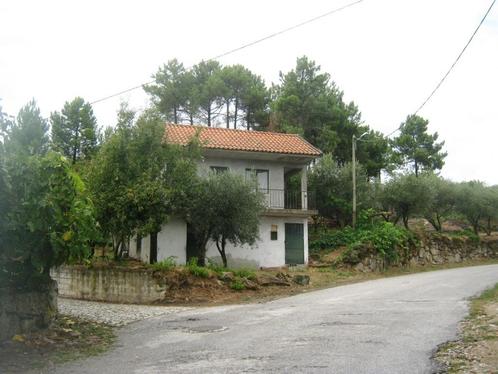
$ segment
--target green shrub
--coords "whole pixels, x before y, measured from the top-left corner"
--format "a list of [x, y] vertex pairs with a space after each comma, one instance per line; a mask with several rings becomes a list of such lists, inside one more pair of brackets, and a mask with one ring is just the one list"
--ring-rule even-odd
[[326, 230], [319, 234], [317, 239], [310, 241], [309, 245], [310, 251], [316, 251], [326, 249], [333, 249], [353, 243], [356, 239], [356, 232], [349, 226], [341, 230]]
[[232, 283], [231, 282], [231, 286], [230, 284], [231, 289], [235, 290], [240, 291], [245, 289], [245, 286], [241, 278], [237, 277], [236, 277]]
[[185, 266], [189, 273], [195, 276], [203, 278], [207, 278], [210, 276], [209, 269], [205, 267], [202, 267], [198, 265], [198, 259], [194, 257], [189, 260]]
[[208, 259], [208, 264], [207, 268], [212, 271], [218, 275], [220, 275], [224, 272], [231, 271], [220, 264], [212, 261]]
[[474, 243], [478, 244], [480, 241], [480, 237], [473, 232], [472, 230], [468, 229], [463, 229], [465, 230], [457, 231], [452, 233], [453, 236], [464, 237], [466, 237]]
[[169, 271], [176, 267], [175, 256], [171, 256], [159, 262], [149, 265], [151, 269], [155, 270], [156, 271]]
[[236, 277], [245, 278], [252, 280], [256, 279], [256, 274], [253, 270], [249, 269], [245, 269], [243, 268], [241, 269], [233, 270], [233, 272]]

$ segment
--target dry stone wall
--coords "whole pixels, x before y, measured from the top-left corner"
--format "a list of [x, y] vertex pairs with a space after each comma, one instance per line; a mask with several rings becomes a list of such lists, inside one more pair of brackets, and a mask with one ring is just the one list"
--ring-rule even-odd
[[48, 327], [57, 312], [57, 284], [53, 282], [44, 289], [39, 291], [21, 291], [9, 289], [0, 289], [0, 341], [11, 339], [14, 335], [28, 333], [40, 329]]
[[[433, 234], [429, 236], [421, 239], [419, 245], [409, 250], [405, 257], [392, 265], [396, 266], [403, 265], [420, 266], [434, 264], [446, 264], [459, 263], [463, 261], [481, 259], [498, 259], [498, 240], [483, 238], [479, 242], [467, 237], [454, 237], [436, 234]], [[356, 270], [366, 272], [380, 271], [386, 268], [387, 264], [374, 248], [369, 247], [362, 250], [362, 255], [357, 263], [353, 265]]]

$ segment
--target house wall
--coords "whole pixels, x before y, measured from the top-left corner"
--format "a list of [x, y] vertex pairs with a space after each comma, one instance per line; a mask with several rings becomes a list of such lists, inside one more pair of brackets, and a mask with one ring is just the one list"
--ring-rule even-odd
[[[247, 245], [239, 246], [234, 247], [231, 243], [227, 243], [226, 248], [228, 266], [232, 268], [243, 267], [257, 268], [264, 267], [279, 267], [285, 265], [285, 223], [302, 223], [304, 226], [304, 259], [306, 264], [308, 261], [308, 233], [307, 218], [273, 217], [266, 217], [261, 217], [259, 233], [259, 239], [252, 247]], [[213, 261], [221, 264], [221, 257], [214, 242], [209, 242], [207, 248], [207, 257]], [[270, 235], [271, 225], [277, 225], [278, 229], [277, 240], [271, 240]]]
[[[186, 223], [179, 218], [173, 217], [167, 223], [163, 225], [157, 236], [158, 246], [157, 260], [161, 261], [169, 257], [174, 257], [176, 263], [179, 265], [186, 263], [186, 244], [187, 230]], [[150, 236], [142, 238], [142, 247], [140, 253], [137, 252], [137, 243], [136, 238], [133, 238], [130, 243], [129, 256], [140, 260], [146, 263], [150, 263]]]

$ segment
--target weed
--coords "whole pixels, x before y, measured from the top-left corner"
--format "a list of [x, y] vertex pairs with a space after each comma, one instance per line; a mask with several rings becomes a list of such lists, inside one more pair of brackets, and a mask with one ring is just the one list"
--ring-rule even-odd
[[242, 269], [233, 270], [233, 272], [236, 277], [245, 278], [252, 280], [254, 280], [256, 279], [256, 275], [255, 271], [248, 269]]
[[209, 269], [200, 266], [199, 267], [197, 258], [194, 257], [189, 260], [185, 266], [185, 267], [189, 272], [191, 274], [198, 277], [204, 278], [208, 278], [210, 275]]
[[175, 256], [171, 256], [159, 262], [149, 265], [150, 268], [156, 271], [169, 271], [176, 267]]
[[238, 291], [244, 290], [246, 288], [241, 278], [237, 277], [236, 277], [232, 283], [231, 282], [231, 286], [230, 284], [231, 289]]

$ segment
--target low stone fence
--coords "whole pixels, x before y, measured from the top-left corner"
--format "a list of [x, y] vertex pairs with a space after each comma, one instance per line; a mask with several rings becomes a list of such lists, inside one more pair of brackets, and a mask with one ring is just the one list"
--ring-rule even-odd
[[[420, 245], [409, 250], [406, 257], [391, 265], [397, 266], [401, 265], [420, 266], [434, 264], [446, 264], [459, 263], [463, 261], [482, 259], [498, 259], [498, 240], [483, 238], [478, 242], [468, 237], [454, 237], [443, 235], [433, 234], [420, 240]], [[365, 247], [358, 259], [358, 263], [350, 264], [354, 269], [365, 272], [380, 271], [386, 268], [387, 265], [384, 260], [374, 248], [369, 247]]]
[[24, 292], [16, 290], [0, 288], [0, 341], [6, 340], [11, 338], [15, 335], [31, 332], [48, 326], [57, 312], [57, 286], [55, 282], [49, 285], [48, 284], [45, 290]]
[[83, 266], [62, 266], [51, 271], [51, 276], [58, 283], [59, 295], [63, 297], [96, 301], [103, 301], [115, 303], [127, 303], [146, 304], [155, 302], [163, 299], [166, 288], [162, 279], [155, 278], [152, 271], [144, 270], [101, 268], [87, 268]]

